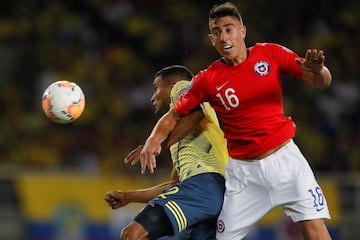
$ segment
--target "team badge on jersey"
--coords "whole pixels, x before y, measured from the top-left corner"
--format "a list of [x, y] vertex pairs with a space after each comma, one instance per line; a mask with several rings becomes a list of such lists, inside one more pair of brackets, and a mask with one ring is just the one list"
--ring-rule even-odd
[[260, 61], [255, 64], [254, 69], [257, 74], [261, 76], [264, 76], [268, 74], [270, 68], [268, 63], [264, 61]]

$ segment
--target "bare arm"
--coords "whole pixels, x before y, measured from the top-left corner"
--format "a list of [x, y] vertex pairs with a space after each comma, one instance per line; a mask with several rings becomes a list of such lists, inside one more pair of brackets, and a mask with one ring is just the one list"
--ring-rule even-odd
[[152, 132], [145, 142], [145, 144], [140, 154], [141, 169], [141, 173], [144, 174], [147, 167], [150, 173], [154, 173], [154, 168], [156, 168], [156, 158], [161, 152], [162, 146], [162, 142], [166, 140], [168, 136], [175, 128], [181, 119], [181, 124], [178, 129], [174, 132], [172, 137], [166, 142], [163, 145], [167, 147], [176, 142], [186, 135], [189, 131], [199, 123], [204, 116], [200, 109], [194, 112], [194, 115], [189, 115], [185, 117], [181, 117], [174, 109], [170, 109], [157, 123], [154, 128]]
[[167, 113], [163, 115], [163, 117], [159, 119], [157, 123], [154, 127], [150, 135], [147, 139], [140, 154], [141, 169], [141, 173], [144, 174], [147, 167], [150, 173], [154, 173], [154, 168], [156, 168], [156, 158], [161, 152], [161, 142], [165, 140], [170, 133], [175, 127], [176, 124], [180, 118], [179, 114], [173, 109], [170, 109]]
[[105, 200], [112, 209], [116, 209], [125, 206], [129, 203], [145, 203], [150, 200], [162, 193], [166, 189], [171, 187], [179, 182], [178, 176], [175, 168], [173, 168], [170, 181], [148, 188], [129, 191], [114, 190], [110, 191], [105, 194]]
[[[184, 117], [181, 117], [175, 126], [174, 130], [173, 130], [165, 140], [161, 142], [161, 149], [167, 149], [173, 144], [185, 137], [191, 130], [195, 128], [204, 117], [204, 112], [200, 109], [199, 109]], [[128, 154], [124, 160], [125, 163], [128, 164], [135, 165], [138, 161], [140, 158], [140, 154], [142, 150], [144, 145], [140, 145], [137, 147]]]
[[296, 61], [299, 66], [304, 70], [303, 74], [301, 78], [312, 85], [317, 87], [322, 88], [328, 87], [331, 83], [331, 81], [332, 77], [330, 72], [326, 66], [324, 64], [325, 60], [325, 56], [322, 50], [312, 49], [313, 50], [309, 49], [306, 52], [305, 57], [305, 61], [303, 62], [298, 59]]
[[185, 137], [192, 130], [197, 126], [204, 117], [204, 113], [203, 113], [202, 109], [199, 108], [199, 109], [184, 117], [181, 117], [177, 123], [174, 129], [166, 139], [161, 143], [161, 148], [165, 149], [169, 148], [172, 145]]

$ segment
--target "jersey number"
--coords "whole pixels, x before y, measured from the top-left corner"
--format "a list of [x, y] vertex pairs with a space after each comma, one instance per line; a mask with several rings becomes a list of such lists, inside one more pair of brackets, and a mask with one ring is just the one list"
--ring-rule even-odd
[[219, 93], [216, 94], [216, 95], [219, 99], [224, 107], [226, 111], [230, 110], [230, 107], [234, 108], [238, 107], [240, 102], [238, 98], [235, 93], [235, 90], [232, 88], [227, 88], [224, 92], [224, 96], [223, 96]]
[[314, 201], [313, 206], [317, 211], [321, 211], [324, 207], [324, 197], [320, 188], [318, 186], [313, 189], [308, 189], [308, 191], [312, 196]]
[[167, 197], [167, 195], [175, 194], [175, 193], [179, 192], [179, 188], [176, 186], [175, 186], [171, 188], [167, 191], [161, 194], [159, 194], [159, 198], [160, 197], [164, 199], [168, 198]]

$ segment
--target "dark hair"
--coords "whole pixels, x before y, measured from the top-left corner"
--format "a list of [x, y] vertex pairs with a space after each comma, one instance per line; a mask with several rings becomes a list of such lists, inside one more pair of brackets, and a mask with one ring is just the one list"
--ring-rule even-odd
[[193, 78], [193, 74], [189, 69], [184, 66], [180, 65], [173, 65], [163, 68], [156, 73], [155, 76], [156, 77], [160, 76], [164, 78], [171, 76], [175, 76], [173, 75], [179, 76], [184, 80], [190, 80]]
[[242, 25], [243, 23], [243, 21], [240, 13], [236, 5], [230, 2], [224, 2], [226, 3], [218, 4], [213, 6], [209, 13], [209, 20], [213, 20], [214, 19], [223, 17], [228, 16], [234, 17], [238, 19]]

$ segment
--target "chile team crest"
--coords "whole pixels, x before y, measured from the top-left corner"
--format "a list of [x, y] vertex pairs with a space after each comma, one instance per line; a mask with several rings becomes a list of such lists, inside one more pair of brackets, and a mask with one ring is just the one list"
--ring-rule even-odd
[[269, 68], [270, 70], [269, 64], [265, 61], [260, 61], [256, 63], [254, 67], [254, 70], [258, 75], [263, 76], [267, 75], [269, 72]]

